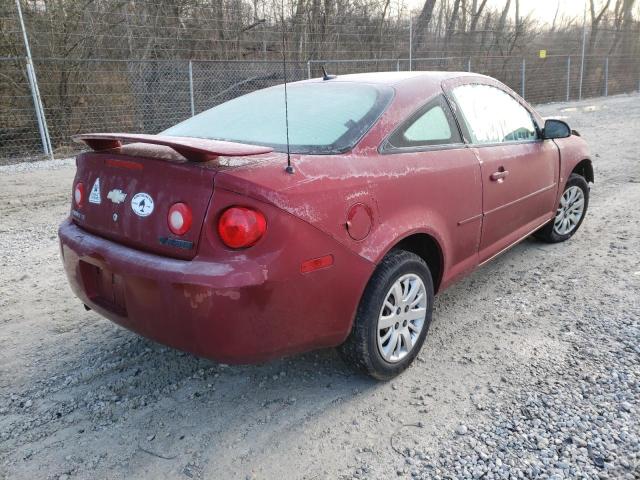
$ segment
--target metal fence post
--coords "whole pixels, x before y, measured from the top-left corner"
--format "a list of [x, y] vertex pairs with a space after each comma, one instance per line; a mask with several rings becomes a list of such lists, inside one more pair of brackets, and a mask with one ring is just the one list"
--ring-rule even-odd
[[570, 54], [567, 58], [567, 72], [566, 93], [566, 101], [570, 101], [570, 82], [571, 62], [571, 57]]
[[608, 96], [608, 84], [609, 64], [609, 58], [605, 56], [604, 77], [604, 97]]
[[580, 77], [579, 88], [579, 100], [582, 100], [582, 94], [583, 82], [584, 72], [585, 54], [586, 32], [586, 1], [584, 5], [583, 28], [582, 48], [581, 55]]
[[193, 71], [192, 62], [193, 61], [189, 60], [188, 69], [189, 79], [190, 101], [191, 112], [191, 116], [195, 116], [194, 90], [193, 77]]
[[42, 102], [40, 94], [36, 75], [32, 60], [30, 47], [21, 9], [20, 0], [16, 0], [17, 11], [20, 23], [27, 55], [26, 60], [26, 69], [36, 115], [44, 154], [50, 156], [53, 160], [53, 151], [47, 125]]
[[399, 73], [400, 69], [400, 59], [397, 59], [396, 64], [396, 71], [398, 71]]
[[307, 63], [307, 71], [308, 79], [311, 79], [311, 60], [308, 60]]
[[409, 31], [409, 71], [412, 71], [412, 19], [410, 16]]
[[471, 72], [471, 57], [469, 57], [467, 61], [467, 71], [470, 72]]
[[521, 95], [523, 99], [525, 98], [525, 94], [526, 74], [526, 62], [525, 58], [522, 59], [521, 74]]
[[28, 65], [31, 71], [31, 75], [33, 79], [33, 85], [35, 89], [36, 98], [38, 99], [38, 107], [46, 139], [49, 155], [52, 160], [54, 158], [54, 154], [49, 133], [48, 126], [45, 115], [43, 103], [42, 102], [36, 75], [34, 67], [32, 61]]

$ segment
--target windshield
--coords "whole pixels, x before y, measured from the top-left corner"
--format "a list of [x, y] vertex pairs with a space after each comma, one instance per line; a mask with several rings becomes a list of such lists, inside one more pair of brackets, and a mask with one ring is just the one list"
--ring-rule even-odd
[[[388, 105], [394, 92], [390, 87], [328, 81], [320, 83], [299, 83], [287, 85], [290, 151], [294, 153], [315, 153], [326, 154], [343, 152], [352, 148], [372, 126]], [[269, 146], [278, 151], [286, 151], [286, 137], [284, 87], [280, 85], [250, 93], [214, 107], [172, 127], [161, 133], [167, 135], [203, 138]]]

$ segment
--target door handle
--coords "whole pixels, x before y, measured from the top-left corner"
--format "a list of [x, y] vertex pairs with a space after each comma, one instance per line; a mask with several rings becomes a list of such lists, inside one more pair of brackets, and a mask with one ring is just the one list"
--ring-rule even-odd
[[502, 182], [508, 175], [509, 171], [505, 170], [504, 167], [500, 167], [500, 169], [496, 172], [490, 175], [490, 179], [494, 181]]

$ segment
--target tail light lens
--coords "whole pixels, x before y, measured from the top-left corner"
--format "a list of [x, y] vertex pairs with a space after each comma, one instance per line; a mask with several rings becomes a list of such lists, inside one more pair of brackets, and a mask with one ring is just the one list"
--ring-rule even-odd
[[243, 207], [229, 207], [220, 217], [218, 223], [218, 233], [221, 239], [226, 246], [236, 249], [249, 247], [257, 243], [264, 234], [266, 230], [266, 219], [262, 213], [254, 209]]
[[74, 190], [74, 201], [76, 205], [78, 208], [82, 206], [84, 202], [85, 196], [85, 190], [84, 185], [82, 182], [78, 182], [75, 187]]
[[193, 218], [191, 209], [186, 203], [176, 203], [171, 206], [169, 210], [167, 219], [169, 228], [172, 233], [176, 235], [183, 235], [188, 232], [191, 227]]

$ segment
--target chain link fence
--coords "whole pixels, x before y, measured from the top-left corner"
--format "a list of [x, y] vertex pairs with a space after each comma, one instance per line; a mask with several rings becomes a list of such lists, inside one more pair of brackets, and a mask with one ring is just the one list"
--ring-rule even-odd
[[[200, 61], [160, 60], [156, 61], [72, 59], [39, 58], [33, 60], [33, 69], [37, 74], [37, 88], [42, 98], [44, 125], [51, 143], [53, 156], [60, 157], [74, 154], [79, 147], [71, 141], [71, 135], [82, 132], [117, 131], [156, 133], [193, 115], [240, 95], [284, 82], [283, 65], [278, 61]], [[421, 70], [470, 71], [498, 78], [533, 104], [631, 92], [640, 89], [640, 58], [618, 56], [586, 56], [583, 65], [581, 56], [555, 55], [544, 58], [504, 56], [355, 60], [314, 60], [306, 62], [287, 62], [287, 81], [294, 81], [320, 76], [323, 65], [330, 73], [341, 75], [360, 72]], [[47, 146], [40, 133], [38, 109], [30, 84], [28, 60], [21, 58], [0, 58], [0, 164], [43, 157]]]
[[34, 102], [28, 81], [25, 60], [16, 58], [0, 58], [0, 119], [0, 160], [14, 159], [43, 152], [40, 139]]

